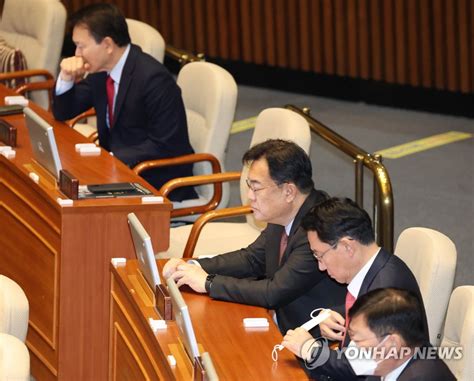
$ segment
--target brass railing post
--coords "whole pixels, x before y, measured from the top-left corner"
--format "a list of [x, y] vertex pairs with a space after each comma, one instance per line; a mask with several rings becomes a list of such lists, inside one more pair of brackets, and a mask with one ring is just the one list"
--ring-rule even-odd
[[323, 139], [353, 159], [355, 167], [355, 201], [363, 208], [363, 202], [364, 184], [363, 179], [364, 173], [363, 168], [366, 167], [371, 171], [374, 177], [374, 188], [373, 217], [374, 229], [378, 244], [393, 253], [393, 234], [394, 218], [393, 195], [390, 179], [387, 171], [381, 162], [381, 155], [371, 155], [364, 150], [315, 119], [311, 116], [309, 108], [305, 108], [301, 109], [292, 105], [286, 105], [285, 107], [303, 116], [309, 124], [311, 131], [315, 133]]

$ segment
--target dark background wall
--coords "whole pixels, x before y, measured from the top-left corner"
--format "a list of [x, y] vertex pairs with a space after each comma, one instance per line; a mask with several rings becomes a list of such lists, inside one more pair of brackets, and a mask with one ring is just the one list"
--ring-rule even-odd
[[[126, 16], [144, 21], [154, 26], [161, 32], [167, 43], [196, 52], [200, 52], [230, 69], [240, 82], [340, 97], [376, 101], [385, 96], [388, 101], [419, 102], [443, 108], [443, 103], [454, 103], [453, 107], [473, 109], [472, 95], [474, 91], [474, 0], [133, 0], [114, 0]], [[97, 0], [62, 0], [69, 13]]]

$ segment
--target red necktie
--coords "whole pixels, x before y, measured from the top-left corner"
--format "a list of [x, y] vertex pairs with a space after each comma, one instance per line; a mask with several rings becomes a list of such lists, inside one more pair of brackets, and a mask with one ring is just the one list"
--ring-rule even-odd
[[109, 127], [112, 127], [113, 123], [113, 106], [115, 90], [114, 85], [114, 81], [110, 75], [108, 75], [106, 81], [106, 88], [108, 105], [109, 123]]
[[286, 234], [286, 230], [283, 230], [282, 236], [281, 237], [280, 246], [279, 259], [279, 263], [281, 263], [282, 258], [287, 246], [288, 240], [288, 235]]
[[341, 343], [340, 347], [343, 348], [345, 340], [349, 325], [349, 311], [350, 309], [353, 305], [356, 299], [348, 290], [346, 294], [345, 305], [345, 331]]

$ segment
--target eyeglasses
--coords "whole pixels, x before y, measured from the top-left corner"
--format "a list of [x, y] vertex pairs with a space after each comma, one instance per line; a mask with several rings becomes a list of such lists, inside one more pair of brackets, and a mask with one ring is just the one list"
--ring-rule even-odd
[[312, 250], [312, 253], [316, 260], [321, 261], [325, 254], [332, 250], [336, 248], [338, 244], [338, 242], [337, 242], [323, 252], [321, 253], [316, 252], [318, 251]]
[[279, 184], [273, 184], [266, 186], [261, 187], [256, 189], [254, 184], [252, 184], [251, 180], [247, 178], [245, 181], [248, 187], [251, 191], [255, 193], [264, 189], [270, 188], [272, 187], [279, 186]]

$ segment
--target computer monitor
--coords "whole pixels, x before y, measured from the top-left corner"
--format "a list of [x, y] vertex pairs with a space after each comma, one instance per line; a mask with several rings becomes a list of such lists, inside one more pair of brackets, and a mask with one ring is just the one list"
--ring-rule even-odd
[[197, 343], [188, 308], [178, 288], [173, 279], [169, 278], [167, 280], [168, 292], [172, 302], [173, 311], [180, 336], [186, 351], [192, 362], [197, 357], [199, 357], [199, 352]]
[[24, 111], [26, 123], [29, 133], [31, 143], [35, 160], [42, 166], [44, 167], [59, 180], [59, 173], [62, 168], [56, 143], [54, 134], [53, 127], [29, 107], [25, 107]]
[[134, 213], [130, 213], [127, 217], [135, 250], [136, 256], [138, 260], [139, 270], [143, 275], [145, 279], [153, 291], [155, 291], [157, 285], [161, 284], [161, 282], [157, 266], [150, 237], [141, 223]]

